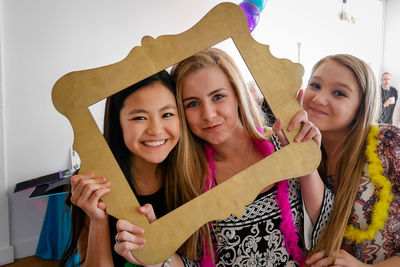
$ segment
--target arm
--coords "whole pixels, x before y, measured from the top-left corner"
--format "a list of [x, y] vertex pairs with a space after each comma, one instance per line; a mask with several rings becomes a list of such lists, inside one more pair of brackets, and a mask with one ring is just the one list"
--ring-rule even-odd
[[111, 243], [110, 238], [108, 218], [100, 221], [96, 220], [90, 220], [89, 230], [88, 237], [88, 243], [86, 255], [86, 259], [83, 266], [114, 266], [113, 262], [111, 250]]
[[320, 176], [317, 170], [308, 175], [299, 178], [299, 182], [300, 182], [303, 199], [307, 213], [309, 216], [313, 225], [315, 225], [317, 219], [320, 213], [321, 208], [324, 195], [324, 185]]
[[86, 226], [80, 235], [78, 243], [78, 249], [81, 260], [85, 259], [83, 266], [113, 266], [111, 250], [108, 217], [107, 213], [105, 211], [105, 205], [100, 199], [102, 196], [110, 191], [110, 185], [105, 178], [95, 178], [93, 173], [83, 175], [74, 175], [71, 179], [72, 190], [71, 202], [82, 209], [86, 213], [85, 222], [85, 226]]
[[332, 266], [355, 267], [366, 267], [370, 266], [383, 267], [400, 266], [400, 256], [394, 256], [383, 261], [375, 264], [367, 264], [361, 262], [346, 251], [342, 249], [339, 252], [336, 258], [330, 257], [324, 257], [324, 253], [320, 252], [316, 253], [306, 260], [306, 264], [315, 267]]
[[[320, 212], [323, 199], [324, 195], [324, 184], [317, 170], [312, 172], [312, 173], [302, 177], [299, 177], [299, 181], [301, 186], [302, 194], [306, 210], [310, 218], [313, 225], [314, 225]], [[312, 138], [319, 146], [321, 142], [321, 135], [317, 127], [312, 123], [308, 120], [306, 111], [300, 110], [294, 117], [289, 124], [288, 131], [293, 131], [300, 123], [302, 127], [298, 134], [295, 138], [295, 142], [304, 142], [308, 141]], [[282, 123], [279, 118], [273, 127], [274, 131], [278, 136], [281, 142], [285, 145], [288, 143], [282, 131], [281, 132]]]

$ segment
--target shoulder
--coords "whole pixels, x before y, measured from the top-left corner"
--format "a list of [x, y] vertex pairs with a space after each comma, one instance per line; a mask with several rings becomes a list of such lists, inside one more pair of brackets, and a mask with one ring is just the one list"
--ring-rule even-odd
[[379, 125], [380, 130], [378, 144], [379, 157], [385, 170], [385, 176], [389, 178], [394, 183], [397, 188], [400, 188], [400, 129], [392, 125]]
[[378, 126], [379, 127], [378, 146], [379, 153], [384, 155], [387, 157], [393, 157], [395, 160], [400, 161], [400, 128], [396, 127], [392, 125], [383, 124]]
[[397, 127], [392, 125], [384, 124], [380, 124], [382, 125], [378, 125], [379, 129], [379, 141], [387, 145], [394, 146], [400, 146], [400, 128]]

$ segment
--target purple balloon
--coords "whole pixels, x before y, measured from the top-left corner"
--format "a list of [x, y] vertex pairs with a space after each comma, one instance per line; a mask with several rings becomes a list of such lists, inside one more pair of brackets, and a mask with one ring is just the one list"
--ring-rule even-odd
[[244, 11], [246, 15], [250, 32], [252, 32], [256, 26], [259, 20], [259, 18], [260, 12], [258, 8], [254, 3], [246, 1], [242, 2], [239, 5]]

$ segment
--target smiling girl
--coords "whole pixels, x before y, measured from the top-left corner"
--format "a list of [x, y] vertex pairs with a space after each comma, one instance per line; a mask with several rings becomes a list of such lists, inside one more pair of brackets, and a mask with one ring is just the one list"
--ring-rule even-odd
[[[275, 148], [271, 141], [277, 146], [279, 142], [271, 135], [272, 131], [267, 125], [259, 108], [235, 64], [231, 58], [220, 49], [209, 48], [177, 64], [172, 70], [172, 76], [176, 79], [178, 108], [185, 112], [181, 115], [185, 137], [188, 155], [199, 155], [200, 166], [197, 171], [197, 177], [204, 180], [203, 190], [206, 191], [221, 183], [274, 152]], [[316, 171], [310, 175], [297, 179], [286, 180], [264, 188], [253, 202], [247, 206], [242, 217], [231, 216], [224, 220], [213, 221], [209, 224], [213, 246], [210, 254], [206, 248], [202, 257], [202, 264], [222, 266], [276, 266], [299, 265], [303, 262], [305, 249], [303, 234], [303, 210], [302, 193], [308, 195], [304, 199], [307, 211], [315, 228], [315, 235], [323, 224], [323, 220], [316, 222], [320, 211], [329, 201], [329, 192], [324, 190], [323, 184]], [[304, 111], [292, 120], [288, 130], [292, 130], [301, 122], [303, 126], [295, 141], [307, 141], [313, 138], [318, 142], [320, 136], [318, 131], [307, 119]]]
[[[141, 205], [148, 203], [154, 206], [156, 216], [160, 217], [188, 200], [193, 198], [191, 188], [176, 167], [178, 159], [177, 154], [180, 137], [180, 126], [175, 97], [175, 84], [166, 71], [162, 71], [112, 96], [107, 99], [104, 136], [128, 182]], [[105, 177], [95, 177], [94, 173], [74, 175], [71, 180], [72, 187], [70, 199], [72, 203], [72, 228], [70, 244], [64, 255], [60, 265], [64, 267], [70, 256], [78, 252], [84, 266], [124, 266], [126, 260], [114, 252], [113, 247], [122, 243], [123, 236], [118, 236], [116, 226], [117, 220], [113, 217], [107, 215], [104, 203], [99, 199], [112, 190], [110, 184]], [[137, 249], [144, 244], [144, 240], [136, 237], [136, 246], [130, 249]], [[192, 249], [193, 244], [189, 241], [182, 248], [182, 253]], [[176, 254], [170, 261], [181, 264], [183, 260]], [[144, 213], [151, 205], [146, 205], [138, 210]], [[126, 221], [118, 221], [122, 226]]]
[[394, 126], [373, 124], [377, 119], [379, 100], [379, 93], [375, 77], [369, 66], [363, 61], [351, 55], [334, 55], [321, 59], [314, 67], [303, 100], [309, 119], [317, 125], [322, 134], [323, 159], [319, 168], [320, 173], [327, 185], [333, 189], [336, 195], [332, 213], [315, 249], [316, 253], [306, 262], [314, 266], [363, 266], [370, 264], [380, 266], [400, 266], [400, 192], [400, 130]]

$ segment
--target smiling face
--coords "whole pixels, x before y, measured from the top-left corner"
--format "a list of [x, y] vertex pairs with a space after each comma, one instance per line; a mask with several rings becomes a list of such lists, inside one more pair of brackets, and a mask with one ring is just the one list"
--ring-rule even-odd
[[328, 60], [320, 65], [311, 77], [304, 95], [304, 107], [308, 114], [310, 120], [320, 129], [322, 133], [341, 133], [341, 135], [347, 133], [356, 114], [360, 105], [361, 92], [356, 79], [353, 73], [346, 67], [337, 63], [332, 60]]
[[213, 145], [221, 144], [227, 141], [232, 136], [235, 131], [242, 127], [238, 114], [238, 103], [233, 89], [224, 72], [216, 66], [208, 66], [191, 73], [184, 78], [182, 96], [186, 119], [190, 128], [195, 135]]
[[179, 121], [175, 99], [171, 91], [159, 81], [139, 89], [130, 95], [125, 99], [124, 104], [120, 112], [120, 123], [125, 144], [135, 158], [136, 161], [141, 159], [148, 162], [155, 163], [161, 163], [168, 155], [177, 143], [180, 136]]

